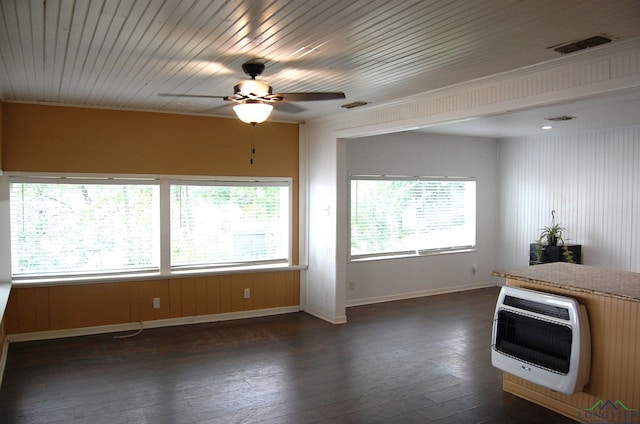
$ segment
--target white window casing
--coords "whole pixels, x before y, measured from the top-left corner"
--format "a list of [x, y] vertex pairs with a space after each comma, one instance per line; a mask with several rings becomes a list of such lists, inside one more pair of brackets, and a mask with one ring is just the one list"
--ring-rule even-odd
[[426, 177], [355, 175], [350, 178], [349, 225], [350, 260], [362, 260], [404, 256], [416, 256], [447, 252], [464, 251], [475, 248], [476, 238], [476, 179], [464, 177]]
[[96, 175], [20, 175], [9, 176], [10, 202], [12, 280], [16, 283], [95, 280], [104, 279], [114, 280], [141, 277], [175, 276], [238, 270], [266, 269], [274, 267], [292, 267], [292, 178], [253, 178]]

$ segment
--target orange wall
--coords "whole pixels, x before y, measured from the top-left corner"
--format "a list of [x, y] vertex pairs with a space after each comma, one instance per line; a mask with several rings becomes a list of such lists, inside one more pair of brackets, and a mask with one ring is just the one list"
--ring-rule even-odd
[[[4, 146], [2, 160], [3, 169], [9, 171], [30, 171], [149, 174], [250, 176], [291, 176], [298, 180], [298, 125], [266, 122], [253, 127], [235, 119], [141, 112], [4, 103]], [[252, 136], [256, 147], [254, 165], [249, 164]]]
[[[3, 134], [1, 156], [2, 170], [10, 171], [141, 174], [291, 177], [293, 181], [293, 262], [298, 264], [298, 125], [267, 122], [253, 127], [235, 119], [143, 112], [5, 103], [1, 109]], [[268, 308], [280, 306], [294, 306], [299, 304], [299, 271], [288, 272], [241, 274], [218, 276], [32, 288], [13, 287], [5, 315], [5, 330], [7, 334], [72, 328]], [[161, 308], [157, 310], [151, 308], [153, 297], [161, 297]], [[242, 293], [245, 287], [253, 288], [251, 299], [242, 299]], [[249, 162], [252, 142], [256, 149], [253, 166]]]
[[[188, 278], [151, 280], [147, 281], [42, 287], [13, 288], [5, 314], [5, 331], [10, 334], [66, 329], [184, 317], [246, 311], [299, 305], [299, 271], [282, 271], [247, 274], [235, 274]], [[160, 309], [153, 309], [153, 297], [160, 297]], [[243, 290], [249, 287], [251, 295], [247, 300], [243, 296]]]
[[[1, 170], [12, 171], [190, 175], [292, 177], [293, 184], [293, 261], [298, 264], [298, 208], [299, 168], [298, 125], [267, 122], [254, 127], [234, 119], [155, 113], [9, 103], [4, 103], [3, 112], [4, 133]], [[252, 139], [256, 150], [254, 164], [250, 164], [251, 145]]]

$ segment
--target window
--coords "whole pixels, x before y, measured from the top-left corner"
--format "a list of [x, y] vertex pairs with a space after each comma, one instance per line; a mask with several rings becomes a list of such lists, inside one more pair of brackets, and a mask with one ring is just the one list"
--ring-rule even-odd
[[10, 194], [12, 276], [15, 281], [70, 278], [74, 279], [149, 273], [169, 275], [183, 271], [204, 271], [222, 267], [254, 267], [259, 265], [290, 264], [291, 228], [292, 216], [290, 179], [239, 181], [197, 179], [173, 181], [167, 178], [75, 177], [45, 177], [10, 177]]
[[380, 256], [429, 254], [436, 252], [468, 249], [475, 246], [475, 215], [476, 209], [475, 180], [466, 178], [397, 177], [353, 176], [350, 185], [350, 255], [352, 259], [361, 259]]
[[124, 183], [110, 180], [72, 179], [32, 179], [14, 180], [11, 185], [10, 203], [11, 217], [12, 271], [14, 278], [57, 275], [62, 276], [124, 271], [129, 272], [159, 270], [159, 235], [158, 185], [149, 182], [131, 181]]
[[171, 263], [173, 269], [211, 267], [245, 262], [256, 263], [287, 263], [289, 246], [289, 190], [287, 185], [281, 184], [252, 183], [252, 185], [225, 183], [210, 184], [180, 183], [171, 185]]

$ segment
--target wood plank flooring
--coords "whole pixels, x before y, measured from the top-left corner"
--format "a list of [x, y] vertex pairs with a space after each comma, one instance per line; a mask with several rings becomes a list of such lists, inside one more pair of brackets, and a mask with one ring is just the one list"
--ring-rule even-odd
[[569, 423], [574, 421], [501, 391], [501, 373], [490, 365], [490, 340], [492, 316], [498, 288], [478, 290], [349, 308], [347, 325], [332, 325], [304, 313], [297, 313], [270, 317], [146, 330], [134, 337], [115, 339], [113, 334], [11, 344], [0, 394], [0, 422], [13, 423], [110, 423], [296, 423]]

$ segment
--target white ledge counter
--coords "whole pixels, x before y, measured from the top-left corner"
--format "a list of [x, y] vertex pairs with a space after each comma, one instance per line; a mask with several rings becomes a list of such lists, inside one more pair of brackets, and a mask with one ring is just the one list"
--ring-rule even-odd
[[493, 271], [493, 275], [523, 282], [535, 282], [540, 285], [612, 297], [633, 301], [640, 302], [640, 273], [629, 272], [561, 262], [542, 264], [528, 267], [508, 270], [499, 270]]

